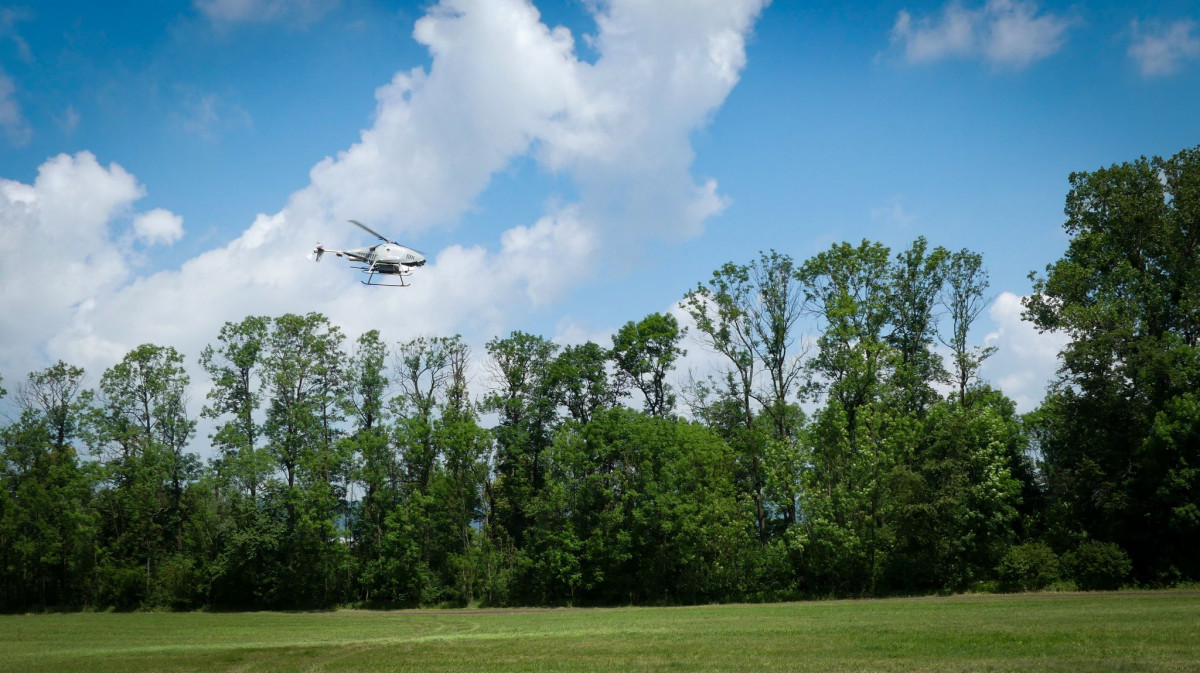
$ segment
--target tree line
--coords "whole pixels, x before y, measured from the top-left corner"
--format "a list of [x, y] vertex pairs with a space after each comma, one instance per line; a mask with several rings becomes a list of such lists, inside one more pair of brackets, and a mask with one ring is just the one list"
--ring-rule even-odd
[[956, 591], [1171, 584], [1200, 577], [1200, 351], [1200, 148], [1071, 175], [1066, 207], [1068, 251], [1034, 281], [1025, 316], [1039, 328], [1068, 334], [1060, 372], [1039, 409], [1023, 415], [978, 373], [994, 349], [971, 343], [972, 327], [990, 301], [988, 275], [979, 253], [932, 247], [921, 237], [899, 252], [875, 242], [840, 243], [802, 262], [772, 250], [744, 264], [727, 263], [681, 297], [696, 336], [720, 364], [677, 383], [685, 331], [672, 313], [654, 313], [621, 326], [608, 344], [561, 345], [520, 330], [487, 342], [482, 380], [468, 381], [472, 352], [460, 336], [428, 336], [391, 344], [375, 329], [353, 341], [321, 314], [246, 317], [224, 325], [197, 359], [211, 386], [197, 413], [214, 424], [207, 460], [191, 452], [198, 422], [184, 356], [169, 345], [139, 345], [86, 389], [84, 370], [61, 361], [9, 387], [19, 415], [0, 430], [0, 610], [142, 608], [291, 609], [353, 604], [366, 606], [683, 603]]

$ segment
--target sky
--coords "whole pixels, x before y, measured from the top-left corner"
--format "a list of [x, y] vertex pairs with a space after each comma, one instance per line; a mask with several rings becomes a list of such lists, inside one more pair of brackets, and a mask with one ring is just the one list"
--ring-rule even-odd
[[[210, 0], [103, 3], [54, 0], [8, 4], [0, 2], [0, 372], [10, 392], [26, 375], [60, 359], [87, 369], [90, 383], [142, 342], [174, 346], [192, 369], [194, 414], [209, 386], [196, 361], [224, 323], [253, 315], [323, 312], [352, 339], [374, 328], [391, 344], [421, 335], [461, 333], [479, 355], [486, 340], [520, 329], [567, 343], [608, 340], [624, 322], [679, 308], [681, 297], [725, 262], [747, 263], [771, 248], [801, 261], [840, 241], [877, 240], [898, 251], [922, 235], [932, 244], [980, 252], [991, 277], [991, 303], [974, 330], [975, 343], [999, 348], [981, 373], [1028, 411], [1036, 407], [1056, 369], [1062, 335], [1039, 334], [1019, 318], [1030, 278], [1064, 253], [1063, 206], [1070, 174], [1200, 144], [1200, 7], [1193, 1], [1091, 2], [803, 2], [796, 0], [454, 0], [411, 2], [360, 0]], [[315, 243], [349, 248], [372, 242], [348, 221], [359, 220], [430, 258], [405, 289], [366, 288], [343, 260], [307, 261]], [[711, 357], [692, 339], [682, 370], [711, 368]]]

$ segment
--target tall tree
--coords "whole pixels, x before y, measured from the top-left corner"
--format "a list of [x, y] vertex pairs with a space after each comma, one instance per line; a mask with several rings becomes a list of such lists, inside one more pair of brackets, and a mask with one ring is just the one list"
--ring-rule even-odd
[[53, 607], [79, 607], [87, 601], [87, 586], [95, 556], [92, 499], [94, 480], [90, 470], [79, 462], [72, 440], [81, 426], [90, 392], [79, 390], [84, 370], [59, 362], [43, 371], [31, 373], [16, 393], [23, 410], [16, 423], [0, 430], [0, 609], [13, 610]]
[[212, 379], [212, 387], [207, 395], [208, 402], [201, 410], [202, 417], [216, 419], [228, 416], [233, 417], [218, 425], [211, 439], [221, 455], [222, 467], [230, 472], [231, 479], [240, 486], [253, 502], [257, 501], [259, 490], [269, 471], [269, 456], [257, 446], [263, 429], [254, 416], [261, 404], [263, 392], [261, 386], [270, 319], [262, 316], [248, 316], [239, 323], [226, 322], [219, 331], [217, 347], [207, 345], [200, 355], [200, 365]]
[[469, 603], [476, 599], [480, 556], [475, 531], [485, 523], [483, 495], [488, 473], [492, 445], [490, 433], [480, 427], [473, 405], [464, 403], [467, 387], [465, 366], [470, 354], [465, 346], [454, 349], [449, 359], [451, 376], [442, 413], [434, 426], [434, 440], [442, 461], [431, 488], [434, 499], [440, 506], [447, 530], [447, 545], [441, 562], [449, 583], [454, 587], [453, 597], [460, 602]]
[[704, 394], [716, 388], [719, 396], [714, 409], [702, 411], [702, 415], [723, 418], [728, 439], [738, 452], [743, 487], [754, 500], [756, 528], [760, 541], [765, 542], [768, 534], [768, 514], [764, 494], [766, 479], [763, 460], [766, 445], [765, 438], [755, 427], [758, 374], [761, 362], [757, 356], [761, 341], [761, 330], [757, 329], [754, 310], [759, 296], [751, 275], [751, 267], [730, 262], [715, 271], [707, 284], [700, 283], [685, 295], [684, 303], [700, 334], [700, 340], [709, 350], [722, 356], [726, 363], [722, 384], [711, 384], [697, 390], [696, 396], [705, 407]]
[[377, 330], [369, 330], [360, 336], [348, 369], [349, 387], [348, 408], [354, 419], [354, 429], [348, 440], [355, 454], [354, 481], [363, 487], [363, 492], [354, 505], [350, 524], [352, 552], [357, 570], [359, 598], [370, 601], [376, 598], [375, 590], [384, 584], [381, 577], [384, 565], [382, 550], [387, 517], [399, 502], [399, 469], [385, 425], [387, 418], [386, 396], [391, 383], [387, 371], [388, 349]]
[[342, 570], [346, 548], [340, 542], [339, 520], [345, 513], [345, 500], [350, 461], [344, 446], [336, 441], [341, 432], [337, 425], [345, 405], [343, 334], [318, 312], [304, 315], [286, 314], [275, 319], [268, 340], [268, 354], [265, 361], [265, 379], [271, 395], [264, 426], [268, 449], [286, 479], [276, 496], [286, 514], [287, 539], [283, 543], [284, 584], [290, 585], [286, 599], [290, 605], [327, 605], [339, 599], [344, 577]]
[[625, 389], [636, 388], [644, 395], [646, 411], [655, 417], [664, 417], [672, 411], [676, 397], [666, 378], [678, 358], [686, 354], [678, 345], [686, 333], [686, 328], [681, 330], [675, 317], [670, 314], [652, 313], [636, 323], [631, 321], [622, 326], [612, 338], [613, 344], [612, 353], [618, 373], [618, 387]]
[[610, 353], [594, 342], [589, 341], [580, 345], [567, 346], [553, 361], [549, 375], [558, 402], [566, 408], [569, 416], [585, 426], [595, 414], [616, 404], [619, 389], [610, 382], [607, 365], [610, 360]]
[[114, 565], [110, 567], [111, 601], [128, 606], [147, 600], [160, 562], [181, 550], [184, 514], [183, 501], [185, 486], [197, 476], [198, 458], [186, 451], [197, 423], [187, 415], [187, 386], [189, 382], [182, 355], [173, 348], [144, 344], [127, 353], [122, 361], [105, 371], [101, 379], [97, 405], [92, 413], [90, 441], [102, 461], [113, 489], [102, 494], [107, 514], [106, 528]]
[[[767, 474], [771, 473], [772, 491], [776, 499], [771, 508], [781, 513], [784, 525], [794, 524], [797, 483], [782, 476], [795, 473], [787, 465], [794, 466], [798, 453], [797, 431], [804, 417], [793, 399], [803, 370], [804, 349], [797, 349], [795, 326], [802, 314], [804, 294], [792, 258], [772, 250], [746, 266], [728, 263], [713, 273], [712, 279], [687, 294], [684, 302], [700, 333], [702, 343], [727, 361], [722, 383], [710, 383], [695, 389], [694, 393], [718, 391], [724, 398], [709, 408], [711, 418], [723, 417], [729, 440], [736, 447], [756, 505], [759, 534], [765, 540], [767, 534], [768, 508], [766, 500]], [[760, 429], [755, 422], [761, 411], [769, 423]], [[759, 380], [765, 372], [767, 385]]]
[[401, 391], [394, 401], [400, 418], [400, 431], [402, 436], [403, 464], [409, 486], [426, 493], [437, 461], [437, 447], [433, 440], [433, 426], [439, 402], [444, 398], [454, 373], [453, 365], [461, 361], [467, 347], [459, 335], [452, 337], [419, 337], [399, 345], [393, 366], [395, 380]]
[[[829, 398], [826, 407], [818, 412], [810, 438], [809, 469], [804, 507], [811, 511], [806, 526], [815, 546], [828, 545], [823, 565], [839, 579], [830, 583], [841, 590], [875, 590], [889, 542], [888, 514], [892, 507], [887, 498], [892, 470], [910, 450], [911, 422], [902, 411], [883, 403], [888, 394], [889, 374], [898, 357], [887, 340], [886, 327], [893, 322], [890, 250], [881, 244], [864, 240], [857, 246], [842, 242], [804, 262], [797, 276], [805, 289], [805, 309], [816, 318], [822, 331], [815, 354], [806, 364], [810, 377], [805, 389], [812, 395], [823, 393]], [[842, 568], [829, 558], [844, 557]]]
[[520, 543], [531, 520], [527, 507], [541, 490], [544, 483], [543, 454], [552, 441], [556, 407], [551, 390], [550, 366], [559, 347], [543, 337], [515, 331], [503, 339], [495, 338], [485, 345], [490, 356], [489, 369], [492, 385], [483, 402], [483, 409], [499, 413], [499, 424], [495, 431], [497, 446], [495, 482], [490, 492], [491, 500], [489, 509], [495, 513], [498, 523], [507, 533], [513, 542]]
[[78, 430], [84, 409], [90, 404], [92, 393], [83, 389], [83, 369], [59, 361], [43, 371], [30, 373], [27, 381], [18, 388], [17, 400], [22, 408], [36, 410], [49, 426], [55, 446], [65, 446]]
[[970, 345], [968, 339], [969, 331], [990, 300], [986, 295], [989, 284], [988, 274], [982, 265], [982, 258], [980, 254], [964, 249], [949, 256], [946, 271], [946, 286], [942, 301], [950, 316], [950, 334], [941, 341], [952, 350], [954, 365], [953, 380], [958, 392], [957, 398], [961, 407], [969, 406], [968, 389], [977, 377], [978, 370], [986, 359], [996, 352], [996, 347], [980, 347]]
[[910, 248], [898, 254], [893, 265], [889, 299], [892, 328], [887, 340], [895, 350], [897, 358], [893, 375], [896, 392], [900, 397], [903, 410], [912, 413], [921, 413], [940, 398], [933, 384], [946, 381], [946, 374], [939, 355], [932, 349], [937, 335], [937, 323], [934, 313], [947, 276], [947, 266], [951, 256], [944, 248], [939, 247], [929, 250], [925, 237], [918, 237]]
[[1042, 449], [1050, 492], [1076, 530], [1098, 540], [1116, 542], [1130, 553], [1138, 577], [1150, 581], [1200, 576], [1200, 516], [1200, 482], [1193, 467], [1200, 462], [1200, 444], [1181, 440], [1195, 421], [1188, 398], [1200, 384], [1200, 147], [1180, 151], [1169, 159], [1147, 158], [1071, 175], [1064, 228], [1071, 237], [1065, 255], [1034, 280], [1034, 293], [1025, 301], [1026, 315], [1040, 330], [1061, 331], [1071, 339], [1062, 352], [1061, 373], [1046, 402], [1053, 411]]

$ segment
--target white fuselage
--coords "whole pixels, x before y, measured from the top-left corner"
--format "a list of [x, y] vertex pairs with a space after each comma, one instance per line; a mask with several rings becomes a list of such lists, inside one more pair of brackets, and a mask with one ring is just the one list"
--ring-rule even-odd
[[341, 252], [352, 259], [374, 266], [376, 271], [384, 273], [401, 271], [400, 267], [416, 267], [423, 266], [426, 262], [425, 257], [417, 251], [402, 245], [391, 243], [383, 243], [378, 245], [369, 247], [349, 249]]

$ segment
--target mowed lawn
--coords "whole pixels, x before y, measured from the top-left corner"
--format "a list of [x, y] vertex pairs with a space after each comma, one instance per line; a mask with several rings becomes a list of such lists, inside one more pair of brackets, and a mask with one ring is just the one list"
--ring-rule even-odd
[[1081, 594], [974, 595], [950, 597], [659, 608], [272, 613], [182, 613], [8, 615], [0, 617], [0, 671], [136, 672], [147, 671], [1034, 671], [1200, 671], [1200, 591]]

